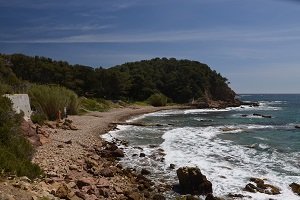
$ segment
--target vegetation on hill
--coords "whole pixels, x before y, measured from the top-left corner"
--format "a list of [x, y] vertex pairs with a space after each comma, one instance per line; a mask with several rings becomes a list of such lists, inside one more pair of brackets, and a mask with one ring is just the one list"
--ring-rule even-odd
[[52, 59], [37, 56], [31, 57], [20, 54], [14, 54], [12, 55], [0, 55], [0, 57], [5, 64], [6, 69], [20, 79], [39, 84], [54, 84], [63, 86], [74, 91], [80, 96], [109, 99], [120, 99], [128, 101], [143, 101], [147, 99], [152, 95], [158, 93], [163, 94], [176, 103], [186, 103], [193, 99], [206, 99], [226, 101], [233, 101], [235, 94], [229, 87], [226, 79], [215, 71], [210, 69], [207, 65], [196, 61], [161, 58], [157, 58], [150, 60], [145, 60], [137, 62], [132, 62], [106, 69], [101, 68], [92, 68], [87, 66], [77, 65], [71, 65], [66, 62], [60, 61], [53, 61]]

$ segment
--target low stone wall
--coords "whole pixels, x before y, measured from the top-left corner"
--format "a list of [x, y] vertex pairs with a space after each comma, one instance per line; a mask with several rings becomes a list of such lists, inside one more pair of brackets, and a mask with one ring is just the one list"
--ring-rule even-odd
[[29, 119], [32, 112], [30, 105], [29, 97], [28, 94], [17, 94], [9, 95], [11, 94], [7, 94], [3, 96], [5, 96], [11, 100], [13, 104], [13, 109], [18, 113], [20, 113], [22, 110], [24, 113], [24, 117], [25, 119]]

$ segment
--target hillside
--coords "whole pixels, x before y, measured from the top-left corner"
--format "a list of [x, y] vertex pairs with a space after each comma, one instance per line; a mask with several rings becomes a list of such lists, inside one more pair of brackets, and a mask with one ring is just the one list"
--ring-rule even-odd
[[189, 102], [193, 99], [200, 99], [206, 101], [222, 101], [234, 103], [235, 94], [228, 85], [227, 79], [205, 64], [196, 61], [184, 60], [177, 60], [174, 58], [158, 58], [136, 62], [127, 63], [106, 69], [102, 68], [95, 68], [79, 65], [71, 65], [63, 61], [55, 61], [49, 58], [35, 56], [35, 57], [26, 56], [21, 54], [15, 54], [11, 55], [0, 55], [0, 77], [3, 82], [13, 86], [13, 90], [20, 90], [24, 89], [24, 81], [41, 84], [56, 84], [64, 86], [74, 91], [81, 96], [90, 96], [99, 98], [114, 99], [120, 99], [132, 101], [141, 101], [145, 100], [154, 93], [161, 93], [165, 95], [172, 101], [176, 103], [185, 103]]

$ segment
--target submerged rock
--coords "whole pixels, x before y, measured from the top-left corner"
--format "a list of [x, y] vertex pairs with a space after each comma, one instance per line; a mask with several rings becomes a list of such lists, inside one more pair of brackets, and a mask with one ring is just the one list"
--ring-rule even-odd
[[177, 174], [179, 181], [180, 186], [182, 193], [186, 194], [205, 195], [211, 193], [212, 193], [212, 186], [211, 182], [206, 179], [206, 176], [202, 175], [202, 174], [199, 168], [195, 167], [182, 167], [177, 170]]

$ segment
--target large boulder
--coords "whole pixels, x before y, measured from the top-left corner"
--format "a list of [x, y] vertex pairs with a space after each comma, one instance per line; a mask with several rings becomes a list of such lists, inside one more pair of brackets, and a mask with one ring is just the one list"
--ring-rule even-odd
[[212, 190], [212, 186], [211, 182], [207, 180], [206, 176], [203, 175], [198, 167], [182, 167], [177, 170], [177, 174], [179, 181], [181, 192], [184, 194], [203, 195], [206, 195], [213, 192]]

